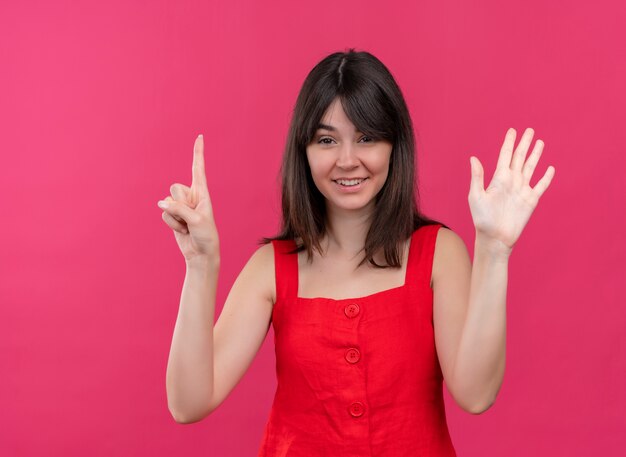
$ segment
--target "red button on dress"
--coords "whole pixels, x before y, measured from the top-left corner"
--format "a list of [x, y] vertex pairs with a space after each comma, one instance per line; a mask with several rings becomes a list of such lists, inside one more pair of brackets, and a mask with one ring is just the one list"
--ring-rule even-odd
[[351, 414], [355, 417], [361, 417], [365, 411], [365, 406], [360, 401], [356, 401], [350, 405], [350, 414]]
[[351, 303], [346, 306], [344, 310], [345, 314], [350, 318], [356, 317], [359, 313], [360, 309], [359, 305], [355, 303]]
[[289, 252], [296, 246], [292, 240], [272, 241], [274, 247], [277, 297], [272, 313], [272, 321], [276, 358], [277, 387], [257, 457], [413, 457], [417, 456], [452, 457], [456, 455], [447, 427], [443, 393], [443, 378], [436, 354], [433, 324], [433, 295], [430, 283], [434, 250], [439, 224], [421, 227], [412, 234], [404, 285], [365, 296], [343, 299], [298, 297], [298, 256]]
[[355, 402], [350, 405], [349, 411], [351, 415], [355, 417], [359, 417], [363, 415], [364, 413], [364, 407], [363, 403], [359, 402]]
[[357, 348], [351, 348], [346, 351], [345, 357], [348, 362], [353, 363], [357, 363], [360, 358], [360, 354]]

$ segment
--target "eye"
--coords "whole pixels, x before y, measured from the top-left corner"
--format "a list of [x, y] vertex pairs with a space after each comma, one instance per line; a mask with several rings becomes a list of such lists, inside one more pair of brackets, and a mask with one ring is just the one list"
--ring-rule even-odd
[[[330, 144], [331, 141], [334, 141], [331, 138], [327, 137], [323, 137], [319, 139], [318, 143], [321, 144], [327, 145]], [[328, 142], [326, 141], [327, 139], [328, 141]]]
[[370, 141], [365, 141], [369, 143], [375, 141], [374, 139], [368, 136], [364, 136], [364, 137], [361, 138], [363, 139], [367, 139]]

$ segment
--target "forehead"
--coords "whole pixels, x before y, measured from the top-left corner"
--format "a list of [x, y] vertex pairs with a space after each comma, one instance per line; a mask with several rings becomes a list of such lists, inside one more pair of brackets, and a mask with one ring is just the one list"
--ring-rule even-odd
[[353, 131], [357, 129], [347, 116], [339, 99], [335, 99], [329, 106], [322, 117], [317, 128], [333, 131], [342, 130], [348, 130]]

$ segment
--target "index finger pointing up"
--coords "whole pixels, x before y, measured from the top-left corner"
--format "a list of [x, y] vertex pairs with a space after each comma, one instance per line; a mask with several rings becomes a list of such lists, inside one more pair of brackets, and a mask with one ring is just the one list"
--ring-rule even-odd
[[208, 191], [205, 173], [203, 136], [199, 135], [196, 139], [194, 145], [194, 150], [192, 172], [192, 185], [191, 187], [196, 193], [205, 195]]

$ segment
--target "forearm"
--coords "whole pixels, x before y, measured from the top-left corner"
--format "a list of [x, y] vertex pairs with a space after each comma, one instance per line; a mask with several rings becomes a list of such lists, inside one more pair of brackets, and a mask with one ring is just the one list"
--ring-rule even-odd
[[475, 246], [471, 278], [468, 309], [454, 365], [453, 375], [457, 396], [463, 400], [473, 412], [482, 412], [493, 403], [502, 383], [505, 367], [506, 331], [506, 296], [508, 276], [508, 261], [511, 251], [500, 244], [484, 238], [477, 234]]
[[214, 376], [213, 369], [213, 333], [216, 293], [219, 265], [188, 265], [184, 283], [168, 361], [166, 379], [168, 407], [175, 419], [180, 422], [193, 421], [203, 416], [212, 396]]

